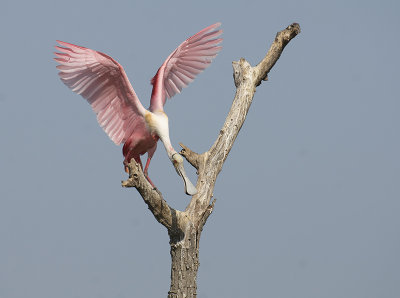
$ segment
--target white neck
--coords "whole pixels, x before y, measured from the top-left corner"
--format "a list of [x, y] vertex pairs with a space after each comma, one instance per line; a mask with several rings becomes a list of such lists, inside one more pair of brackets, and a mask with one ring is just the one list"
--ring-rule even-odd
[[154, 123], [154, 127], [155, 131], [163, 143], [169, 158], [170, 158], [171, 161], [172, 155], [176, 152], [172, 146], [169, 135], [169, 130], [168, 119], [167, 115], [163, 112], [154, 112], [156, 113], [152, 113], [152, 122]]
[[164, 136], [159, 135], [160, 138], [163, 143], [168, 156], [171, 161], [172, 161], [172, 155], [176, 153], [177, 153], [173, 147], [172, 146], [170, 141], [169, 136], [162, 135]]

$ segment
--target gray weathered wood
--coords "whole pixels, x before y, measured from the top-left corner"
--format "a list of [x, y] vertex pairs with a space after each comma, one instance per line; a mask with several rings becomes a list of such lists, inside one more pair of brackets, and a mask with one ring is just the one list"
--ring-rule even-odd
[[209, 150], [201, 154], [196, 153], [183, 144], [181, 153], [193, 167], [197, 169], [198, 177], [196, 186], [198, 193], [193, 197], [184, 211], [177, 210], [169, 206], [158, 190], [153, 188], [145, 177], [140, 167], [133, 159], [129, 166], [130, 174], [128, 180], [122, 182], [123, 187], [135, 187], [138, 191], [156, 219], [167, 228], [170, 237], [171, 269], [171, 285], [168, 298], [196, 297], [197, 287], [196, 281], [199, 264], [199, 241], [203, 227], [214, 208], [215, 200], [211, 201], [216, 180], [244, 122], [253, 99], [256, 88], [263, 80], [267, 80], [269, 72], [275, 64], [285, 47], [300, 31], [300, 26], [294, 23], [278, 33], [265, 57], [257, 66], [253, 67], [243, 58], [233, 63], [234, 77], [236, 92], [232, 105], [224, 124], [216, 140]]

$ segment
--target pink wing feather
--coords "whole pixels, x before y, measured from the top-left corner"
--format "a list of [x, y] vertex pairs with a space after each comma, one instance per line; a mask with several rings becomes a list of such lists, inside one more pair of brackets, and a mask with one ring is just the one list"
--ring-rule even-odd
[[98, 122], [114, 143], [118, 145], [125, 142], [135, 129], [135, 127], [143, 127], [144, 121], [143, 117], [145, 110], [139, 100], [130, 83], [122, 66], [112, 58], [105, 54], [86, 48], [60, 41], [56, 41], [64, 47], [55, 46], [62, 53], [54, 53], [58, 58], [54, 58], [60, 65], [57, 66], [61, 80], [73, 91], [83, 96], [91, 104], [92, 108], [96, 114]]
[[151, 81], [153, 85], [153, 93], [151, 98], [150, 107], [150, 111], [162, 110], [166, 100], [166, 96], [170, 98], [181, 91], [183, 87], [187, 87], [188, 84], [193, 81], [198, 74], [208, 67], [222, 47], [218, 45], [222, 42], [222, 38], [217, 38], [222, 34], [222, 30], [216, 30], [222, 23], [217, 23], [202, 30], [186, 40], [177, 47], [170, 55], [159, 69]]

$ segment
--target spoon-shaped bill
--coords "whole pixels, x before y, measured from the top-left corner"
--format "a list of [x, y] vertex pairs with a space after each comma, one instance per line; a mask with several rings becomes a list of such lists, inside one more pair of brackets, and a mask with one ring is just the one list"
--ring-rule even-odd
[[192, 196], [196, 194], [198, 192], [197, 191], [196, 187], [195, 187], [187, 176], [183, 165], [183, 159], [181, 155], [177, 153], [173, 155], [173, 164], [177, 172], [182, 178], [184, 181], [185, 189], [185, 193]]

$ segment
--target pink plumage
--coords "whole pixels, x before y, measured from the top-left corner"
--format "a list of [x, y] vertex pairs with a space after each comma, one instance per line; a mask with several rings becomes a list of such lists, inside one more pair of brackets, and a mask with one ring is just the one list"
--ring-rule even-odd
[[149, 111], [144, 108], [132, 87], [122, 66], [111, 57], [103, 53], [83, 47], [60, 41], [56, 41], [62, 46], [55, 46], [59, 53], [55, 53], [61, 80], [73, 91], [81, 95], [90, 103], [100, 125], [116, 145], [124, 143], [123, 152], [125, 157], [124, 164], [129, 163], [132, 157], [141, 165], [140, 156], [147, 152], [148, 158], [144, 171], [147, 177], [147, 170], [151, 159], [156, 149], [157, 141], [161, 138], [167, 150], [170, 160], [176, 152], [170, 145], [168, 133], [162, 134], [164, 122], [157, 120], [163, 112], [166, 97], [170, 98], [187, 86], [197, 75], [210, 65], [211, 61], [222, 48], [218, 45], [223, 41], [219, 37], [223, 30], [217, 30], [221, 23], [217, 23], [202, 30], [179, 45], [167, 58], [151, 81], [153, 87]]

